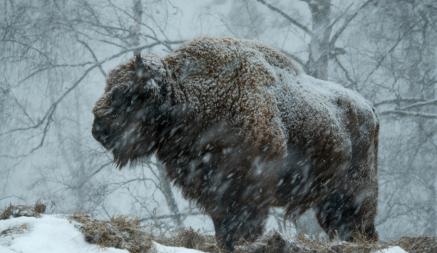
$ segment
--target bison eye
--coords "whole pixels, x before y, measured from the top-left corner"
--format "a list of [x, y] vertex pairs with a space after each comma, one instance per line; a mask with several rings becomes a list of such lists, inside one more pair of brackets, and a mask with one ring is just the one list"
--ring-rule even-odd
[[122, 105], [125, 99], [126, 93], [126, 89], [127, 88], [119, 86], [121, 87], [116, 87], [112, 90], [111, 95], [111, 105], [116, 107]]

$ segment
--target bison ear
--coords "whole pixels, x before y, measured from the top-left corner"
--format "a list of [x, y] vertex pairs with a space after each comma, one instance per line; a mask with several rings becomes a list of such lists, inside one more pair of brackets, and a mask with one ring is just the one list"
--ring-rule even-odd
[[141, 94], [147, 94], [148, 97], [153, 97], [157, 102], [162, 100], [165, 96], [165, 88], [162, 83], [163, 83], [163, 75], [159, 69], [159, 65], [156, 64], [156, 62], [150, 61], [146, 57], [146, 64], [143, 59], [139, 53], [135, 55], [134, 63], [135, 67], [136, 79], [135, 91]]

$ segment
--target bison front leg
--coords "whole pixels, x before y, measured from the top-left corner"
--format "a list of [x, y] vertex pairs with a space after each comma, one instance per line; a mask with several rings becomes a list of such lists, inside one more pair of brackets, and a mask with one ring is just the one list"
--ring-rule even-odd
[[229, 214], [222, 216], [212, 216], [212, 218], [215, 230], [215, 235], [218, 247], [226, 252], [232, 252], [234, 249], [235, 238], [235, 234], [237, 229], [237, 225], [236, 223], [237, 217]]
[[214, 224], [217, 243], [219, 247], [227, 252], [232, 252], [234, 249], [235, 243], [241, 240], [250, 242], [255, 240], [262, 234], [268, 213], [268, 207], [258, 207], [247, 205], [240, 205], [236, 203], [237, 208], [228, 208], [227, 211], [220, 214], [211, 215]]

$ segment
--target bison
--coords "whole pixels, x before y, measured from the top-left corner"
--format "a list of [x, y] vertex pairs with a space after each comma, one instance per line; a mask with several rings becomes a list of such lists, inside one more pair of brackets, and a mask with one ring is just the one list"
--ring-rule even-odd
[[168, 177], [181, 189], [185, 197], [196, 202], [212, 219], [215, 229], [217, 242], [222, 249], [232, 251], [236, 242], [241, 239], [252, 241], [261, 234], [270, 207], [284, 207], [288, 216], [295, 217], [310, 208], [314, 208], [319, 223], [329, 236], [347, 240], [361, 239], [378, 240], [374, 222], [377, 210], [377, 172], [378, 120], [372, 105], [357, 93], [332, 82], [319, 80], [307, 75], [291, 60], [279, 51], [254, 41], [229, 38], [200, 38], [186, 44], [163, 58], [151, 55], [135, 58], [111, 71], [108, 76], [105, 91], [94, 107], [93, 137], [113, 153], [115, 163], [120, 167], [153, 155], [164, 164]]

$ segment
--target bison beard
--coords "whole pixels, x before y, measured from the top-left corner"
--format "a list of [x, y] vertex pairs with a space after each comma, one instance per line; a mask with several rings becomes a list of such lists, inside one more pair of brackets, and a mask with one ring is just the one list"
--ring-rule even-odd
[[241, 239], [252, 241], [261, 234], [270, 207], [277, 206], [284, 207], [289, 215], [299, 215], [309, 208], [315, 209], [320, 224], [330, 237], [338, 236], [346, 241], [358, 238], [378, 240], [374, 225], [377, 199], [377, 157], [378, 121], [371, 105], [358, 94], [336, 84], [316, 79], [306, 75], [282, 53], [256, 42], [226, 38], [202, 38], [191, 42], [163, 58], [150, 56], [140, 57], [116, 68], [109, 74], [104, 95], [95, 105], [94, 112], [93, 136], [107, 149], [112, 151], [116, 163], [120, 166], [154, 154], [164, 164], [169, 178], [182, 189], [184, 196], [195, 201], [212, 218], [220, 248], [232, 251], [235, 242]]

